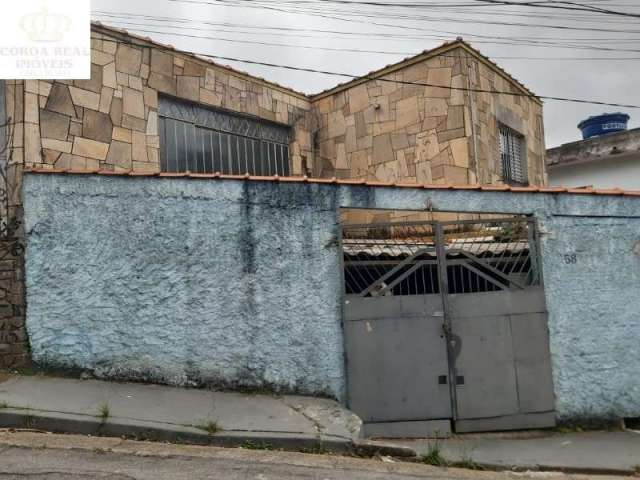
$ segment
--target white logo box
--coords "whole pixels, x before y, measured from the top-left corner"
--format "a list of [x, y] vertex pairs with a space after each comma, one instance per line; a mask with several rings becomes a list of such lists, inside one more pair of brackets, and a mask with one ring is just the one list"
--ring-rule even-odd
[[90, 0], [15, 0], [3, 2], [0, 18], [0, 79], [90, 79], [90, 34]]

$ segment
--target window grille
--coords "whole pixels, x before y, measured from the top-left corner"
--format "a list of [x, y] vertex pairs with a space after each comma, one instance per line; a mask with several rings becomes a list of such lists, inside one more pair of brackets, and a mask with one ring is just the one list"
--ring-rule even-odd
[[246, 174], [266, 176], [290, 176], [289, 157], [289, 127], [255, 119], [174, 99], [161, 97], [159, 105], [159, 128], [161, 151], [161, 171], [166, 172], [220, 173], [237, 175]]
[[524, 141], [524, 137], [514, 130], [503, 125], [499, 125], [499, 143], [503, 181], [508, 184], [524, 185], [528, 184], [527, 168], [525, 158]]

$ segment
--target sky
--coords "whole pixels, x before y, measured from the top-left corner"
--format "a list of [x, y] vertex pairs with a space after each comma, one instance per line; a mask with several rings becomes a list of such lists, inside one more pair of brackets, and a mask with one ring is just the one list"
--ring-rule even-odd
[[[92, 0], [93, 19], [137, 33], [181, 49], [207, 54], [357, 75], [361, 75], [461, 36], [538, 95], [574, 98], [620, 104], [640, 105], [640, 0], [579, 0], [585, 5], [639, 15], [635, 17], [566, 10], [483, 4], [480, 0]], [[545, 101], [544, 110], [547, 148], [581, 139], [577, 124], [591, 115], [621, 111], [631, 115], [630, 128], [640, 127], [640, 109], [549, 101]], [[306, 93], [315, 93], [349, 79], [333, 76], [220, 60], [217, 61]]]

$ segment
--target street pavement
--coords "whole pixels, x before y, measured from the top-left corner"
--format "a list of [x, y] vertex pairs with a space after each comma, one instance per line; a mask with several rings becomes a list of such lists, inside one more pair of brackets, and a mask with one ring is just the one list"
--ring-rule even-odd
[[248, 441], [288, 449], [320, 448], [338, 451], [350, 450], [358, 440], [361, 423], [358, 417], [333, 400], [289, 395], [265, 395], [225, 392], [154, 385], [59, 378], [40, 375], [31, 376], [5, 375], [0, 381], [0, 428], [32, 428], [63, 433], [101, 434], [107, 436], [131, 436], [161, 440], [227, 446], [236, 446]]
[[[437, 441], [440, 450], [442, 457], [451, 462], [469, 462], [501, 468], [536, 469], [553, 469], [572, 471], [629, 474], [640, 473], [640, 432], [628, 430], [626, 431], [601, 431], [566, 433], [561, 433], [550, 431], [540, 431], [492, 434], [470, 434], [454, 436]], [[414, 449], [418, 455], [424, 455], [437, 442], [433, 440], [406, 440], [387, 442]]]
[[[482, 480], [523, 480], [532, 479], [555, 480], [585, 480], [590, 477], [583, 475], [565, 475], [560, 473], [512, 472], [485, 472], [469, 470], [438, 468], [420, 464], [399, 462], [386, 458], [368, 460], [343, 456], [313, 455], [289, 452], [254, 450], [241, 448], [225, 449], [213, 447], [191, 446], [69, 435], [0, 431], [0, 480], [196, 480], [205, 479], [228, 480], [283, 480], [302, 479], [325, 480], [405, 480], [413, 479]], [[603, 480], [608, 477], [596, 477]]]

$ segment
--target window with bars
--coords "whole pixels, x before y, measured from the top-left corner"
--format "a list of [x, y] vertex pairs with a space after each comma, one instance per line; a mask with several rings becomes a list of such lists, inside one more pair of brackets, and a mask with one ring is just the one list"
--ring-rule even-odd
[[504, 182], [508, 184], [521, 185], [527, 185], [528, 181], [527, 168], [525, 156], [525, 149], [524, 136], [510, 128], [500, 124], [499, 127], [499, 146], [501, 161], [502, 177]]
[[159, 102], [159, 128], [161, 152], [161, 171], [166, 172], [220, 173], [237, 175], [246, 174], [268, 176], [274, 175], [285, 176], [290, 175], [289, 156], [289, 127], [191, 103], [167, 97], [160, 97]]

